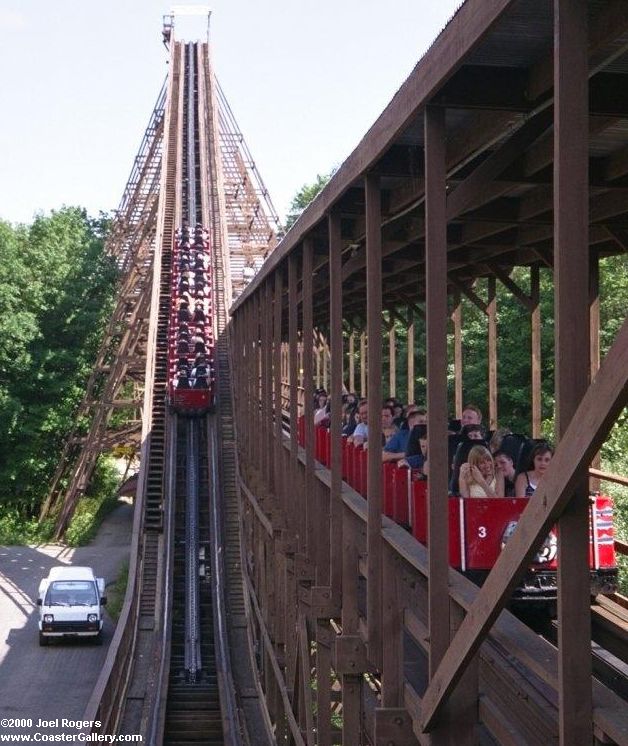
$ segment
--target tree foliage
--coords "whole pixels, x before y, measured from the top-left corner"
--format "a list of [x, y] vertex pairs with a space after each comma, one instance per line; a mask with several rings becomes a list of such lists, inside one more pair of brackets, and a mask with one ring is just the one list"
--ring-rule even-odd
[[285, 227], [288, 231], [307, 207], [327, 184], [335, 172], [334, 168], [330, 173], [322, 175], [318, 174], [315, 181], [311, 184], [303, 185], [298, 191], [292, 200], [286, 219]]
[[64, 208], [47, 216], [38, 216], [31, 226], [12, 226], [0, 221], [0, 507], [17, 509], [22, 516], [36, 513], [59, 455], [63, 436], [70, 429], [73, 413], [84, 391], [106, 320], [111, 311], [117, 268], [102, 250], [106, 220], [90, 220], [82, 209]]

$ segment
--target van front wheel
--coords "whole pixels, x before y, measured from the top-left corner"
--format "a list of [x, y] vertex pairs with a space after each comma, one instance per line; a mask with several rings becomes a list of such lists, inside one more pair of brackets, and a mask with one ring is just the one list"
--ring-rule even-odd
[[48, 646], [48, 645], [50, 641], [47, 637], [40, 632], [39, 635], [39, 645], [42, 646]]

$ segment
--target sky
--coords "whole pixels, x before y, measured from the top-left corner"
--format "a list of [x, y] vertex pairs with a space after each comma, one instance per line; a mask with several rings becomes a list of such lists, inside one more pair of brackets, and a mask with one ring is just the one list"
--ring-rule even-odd
[[[171, 4], [149, 0], [0, 0], [0, 87], [2, 103], [0, 121], [0, 219], [13, 223], [30, 223], [35, 214], [70, 205], [83, 206], [94, 216], [117, 207], [167, 70], [168, 54], [161, 41], [162, 17], [170, 12]], [[319, 0], [313, 4], [294, 0], [213, 0], [210, 35], [216, 74], [264, 181], [282, 219], [298, 189], [340, 165], [359, 142], [460, 4], [458, 0]], [[205, 19], [175, 20], [175, 36], [187, 40], [205, 39]]]

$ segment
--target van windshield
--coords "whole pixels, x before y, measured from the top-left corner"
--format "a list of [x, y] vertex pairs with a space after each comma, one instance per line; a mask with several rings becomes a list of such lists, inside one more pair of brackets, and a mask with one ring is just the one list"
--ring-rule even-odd
[[53, 581], [48, 588], [44, 603], [45, 606], [93, 606], [98, 605], [98, 600], [95, 589], [94, 583], [89, 581]]

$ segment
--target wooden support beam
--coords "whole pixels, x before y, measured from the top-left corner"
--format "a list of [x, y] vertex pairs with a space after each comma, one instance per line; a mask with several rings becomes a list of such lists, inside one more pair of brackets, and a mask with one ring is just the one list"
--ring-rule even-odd
[[305, 725], [305, 741], [308, 746], [314, 746], [315, 740], [313, 714], [313, 708], [311, 680], [310, 642], [307, 627], [307, 621], [304, 614], [300, 614], [297, 625], [297, 634], [298, 650], [300, 661], [300, 674], [303, 710], [303, 717]]
[[[270, 444], [272, 440], [273, 419], [272, 404], [272, 295], [271, 278], [264, 284], [262, 328], [263, 337], [262, 344], [262, 409], [263, 427], [262, 431], [265, 444]], [[273, 468], [272, 449], [268, 447], [263, 447], [263, 471], [265, 480], [270, 489], [274, 489], [273, 480]]]
[[428, 626], [430, 638], [429, 664], [430, 678], [434, 675], [449, 644], [448, 535], [447, 383], [442, 369], [447, 357], [447, 235], [445, 145], [446, 140], [445, 113], [443, 109], [428, 107], [425, 113], [426, 255], [427, 389], [427, 403], [430, 452], [430, 477], [428, 483], [428, 541], [429, 545], [428, 610]]
[[403, 608], [404, 602], [399, 592], [400, 587], [399, 582], [400, 566], [390, 549], [386, 547], [383, 556], [383, 634], [385, 642], [383, 646], [382, 685], [381, 703], [383, 707], [400, 707], [403, 702], [403, 681], [404, 677], [403, 666]]
[[349, 338], [349, 389], [352, 393], [356, 391], [355, 384], [355, 332], [351, 331]]
[[316, 746], [331, 746], [332, 742], [331, 727], [331, 688], [332, 684], [331, 671], [331, 651], [330, 646], [332, 637], [329, 620], [316, 620], [316, 680], [317, 684], [316, 695]]
[[368, 651], [370, 660], [379, 668], [382, 660], [382, 549], [381, 528], [382, 506], [381, 457], [382, 364], [382, 269], [381, 246], [381, 198], [379, 177], [369, 173], [365, 178], [366, 213], [367, 287], [368, 380], [368, 440], [369, 446], [367, 460], [368, 519], [367, 524], [367, 550], [368, 560], [367, 585]]
[[367, 381], [367, 345], [366, 332], [362, 331], [360, 338], [360, 395], [362, 398], [366, 397]]
[[293, 515], [294, 528], [299, 534], [299, 548], [303, 545], [303, 528], [301, 524], [302, 508], [302, 493], [299, 488], [298, 477], [298, 442], [297, 438], [298, 428], [298, 334], [298, 310], [296, 297], [297, 293], [297, 268], [298, 258], [294, 252], [288, 258], [288, 319], [289, 353], [288, 357], [290, 393], [289, 413], [290, 417], [290, 485], [295, 504], [291, 505], [286, 501], [285, 508]]
[[[599, 257], [597, 254], [591, 257], [589, 276], [589, 323], [590, 329], [589, 333], [590, 345], [590, 378], [593, 379], [598, 371], [600, 363], [600, 303], [599, 282], [600, 278]], [[595, 456], [590, 467], [597, 470], [601, 469], [601, 454], [599, 451]], [[600, 480], [594, 477], [589, 480], [590, 491], [598, 491], [600, 488]]]
[[422, 729], [426, 732], [433, 727], [449, 695], [501, 611], [508, 602], [513, 590], [550, 528], [568, 503], [579, 480], [581, 468], [588, 466], [592, 457], [605, 440], [619, 414], [628, 402], [628, 320], [626, 320], [570, 422], [544, 478], [522, 516], [515, 532], [500, 555], [493, 569], [476, 597], [423, 697], [421, 712]]
[[312, 291], [314, 244], [312, 237], [306, 237], [303, 244], [302, 281], [303, 347], [303, 356], [305, 439], [306, 462], [305, 467], [305, 496], [304, 505], [306, 530], [307, 552], [311, 559], [316, 558], [313, 549], [316, 545], [315, 534], [316, 511], [313, 502], [315, 486], [314, 481], [315, 455], [314, 402], [313, 352], [314, 335]]
[[[588, 59], [588, 67], [587, 74], [591, 76], [617, 56], [623, 54], [626, 48], [624, 45], [613, 45], [611, 53], [604, 55], [599, 54], [608, 46], [609, 42], [620, 37], [628, 30], [628, 8], [623, 0], [611, 0], [600, 12], [591, 28], [586, 47]], [[533, 100], [542, 95], [551, 88], [554, 82], [554, 69], [552, 56], [548, 55], [535, 66], [530, 72], [528, 86], [528, 94]]]
[[454, 385], [455, 411], [456, 416], [460, 417], [462, 413], [463, 404], [463, 365], [462, 342], [462, 307], [460, 291], [456, 290], [453, 297], [454, 304], [452, 318], [454, 329], [454, 377], [455, 381]]
[[281, 466], [281, 459], [283, 454], [282, 433], [282, 310], [283, 276], [281, 268], [278, 268], [274, 276], [273, 334], [274, 356], [273, 361], [274, 369], [273, 373], [274, 389], [274, 486], [280, 505], [284, 495], [284, 485], [283, 470]]
[[459, 183], [447, 197], [447, 219], [451, 220], [466, 211], [486, 202], [484, 192], [505, 169], [509, 165], [550, 127], [552, 120], [551, 112], [545, 111], [531, 118], [479, 165], [463, 182]]
[[407, 354], [407, 399], [408, 403], [414, 403], [415, 399], [415, 331], [414, 314], [412, 310], [408, 308]]
[[[340, 216], [336, 210], [331, 212], [328, 219], [330, 287], [329, 291], [331, 362], [331, 458], [330, 512], [331, 576], [332, 600], [340, 609], [342, 598], [343, 512], [342, 489], [342, 398], [343, 364], [342, 305], [342, 279], [340, 270], [342, 249]], [[354, 333], [350, 334], [350, 389], [353, 393], [353, 345]]]
[[[555, 92], [554, 163], [555, 362], [556, 433], [558, 438], [563, 437], [586, 390], [590, 371], [589, 357], [588, 278], [589, 253], [588, 240], [589, 214], [588, 161], [588, 0], [554, 0], [554, 88]], [[565, 510], [559, 522], [558, 616], [559, 672], [559, 736], [562, 746], [589, 745], [593, 738], [590, 639], [589, 514], [587, 464], [581, 464]]]
[[534, 304], [531, 297], [526, 294], [499, 265], [493, 263], [489, 263], [489, 268], [502, 283], [506, 288], [510, 290], [513, 295], [528, 311], [532, 312]]
[[450, 283], [469, 299], [472, 303], [478, 307], [484, 314], [488, 314], [488, 308], [486, 303], [471, 289], [453, 277], [449, 276]]
[[394, 320], [390, 327], [388, 335], [389, 337], [389, 391], [388, 393], [389, 397], [396, 397], [396, 337], [394, 324]]

